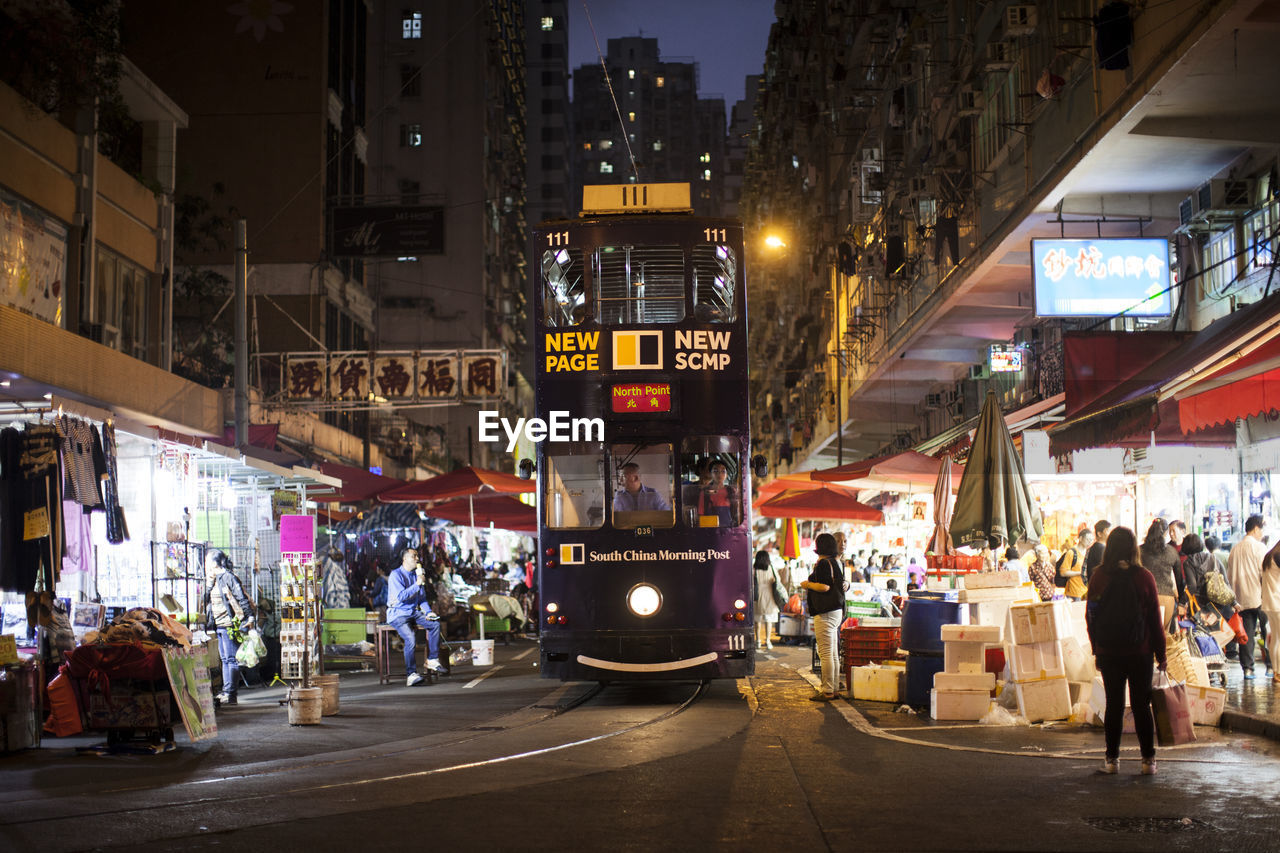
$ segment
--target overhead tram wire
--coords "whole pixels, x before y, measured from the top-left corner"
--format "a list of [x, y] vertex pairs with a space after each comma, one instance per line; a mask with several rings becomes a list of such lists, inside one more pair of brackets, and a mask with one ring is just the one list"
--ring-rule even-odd
[[587, 0], [582, 1], [588, 24], [591, 30], [605, 81], [613, 103], [624, 143], [626, 147], [632, 170], [634, 180], [639, 181], [638, 167], [630, 143], [630, 139], [621, 115], [620, 107], [615, 94], [605, 59], [600, 48], [598, 37], [593, 24], [588, 7]]

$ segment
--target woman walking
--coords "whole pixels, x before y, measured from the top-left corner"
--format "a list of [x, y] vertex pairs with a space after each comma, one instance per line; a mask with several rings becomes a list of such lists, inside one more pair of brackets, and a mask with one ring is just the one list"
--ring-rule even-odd
[[771, 635], [779, 617], [779, 608], [774, 596], [774, 584], [780, 580], [767, 552], [762, 550], [756, 553], [754, 560], [754, 587], [755, 597], [754, 606], [757, 649], [773, 649]]
[[1127, 684], [1142, 761], [1141, 774], [1156, 774], [1154, 723], [1150, 703], [1153, 673], [1152, 664], [1153, 655], [1162, 671], [1166, 669], [1165, 634], [1160, 616], [1155, 578], [1142, 566], [1137, 542], [1132, 530], [1126, 527], [1116, 527], [1109, 533], [1101, 563], [1091, 574], [1087, 591], [1086, 625], [1098, 668], [1102, 676], [1106, 699], [1104, 726], [1105, 736], [1105, 757], [1101, 773], [1117, 773], [1125, 704], [1124, 695]]
[[838, 633], [844, 612], [844, 592], [847, 586], [838, 559], [839, 555], [835, 538], [829, 532], [817, 535], [814, 546], [819, 558], [807, 580], [799, 585], [808, 591], [809, 611], [814, 620], [815, 641], [821, 666], [821, 691], [810, 698], [814, 701], [828, 701], [838, 698], [839, 679], [838, 664]]

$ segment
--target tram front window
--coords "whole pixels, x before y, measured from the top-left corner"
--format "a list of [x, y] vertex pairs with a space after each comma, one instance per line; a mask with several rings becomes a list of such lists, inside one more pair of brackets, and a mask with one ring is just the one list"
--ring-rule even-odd
[[545, 458], [547, 492], [543, 501], [548, 528], [599, 528], [604, 522], [604, 458], [599, 446], [585, 443], [560, 443], [555, 453], [548, 452]]
[[704, 322], [732, 322], [735, 318], [735, 300], [737, 273], [736, 258], [732, 248], [725, 245], [696, 245], [692, 252], [692, 266], [695, 302], [694, 307], [695, 319]]
[[670, 444], [663, 443], [652, 445], [616, 444], [611, 447], [613, 478], [613, 526], [618, 528], [655, 527], [671, 527], [674, 523], [674, 511], [672, 507], [672, 448]]
[[644, 324], [677, 322], [685, 317], [684, 253], [680, 245], [665, 246], [607, 246], [598, 248], [592, 255], [592, 267], [599, 322], [607, 324]]
[[682, 516], [689, 527], [733, 527], [742, 522], [742, 485], [740, 473], [740, 440], [733, 436], [691, 436], [684, 439], [681, 446], [681, 494]]
[[543, 319], [547, 326], [560, 327], [580, 324], [585, 318], [585, 305], [586, 289], [583, 277], [584, 270], [583, 253], [581, 249], [558, 248], [544, 251], [542, 258], [543, 296]]

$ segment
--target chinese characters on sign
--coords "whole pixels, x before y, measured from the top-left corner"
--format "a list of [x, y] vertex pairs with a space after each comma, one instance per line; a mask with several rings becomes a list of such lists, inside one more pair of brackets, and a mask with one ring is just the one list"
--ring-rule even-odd
[[1036, 315], [1042, 317], [1074, 317], [1123, 315], [1130, 316], [1166, 316], [1171, 312], [1169, 253], [1168, 241], [1163, 238], [1120, 239], [1099, 238], [1090, 240], [1074, 239], [1032, 240], [1032, 257]]
[[284, 354], [281, 394], [288, 400], [314, 402], [439, 402], [484, 400], [500, 397], [506, 385], [504, 352], [495, 350], [445, 350], [408, 352], [345, 352]]
[[671, 387], [669, 383], [635, 383], [623, 385], [614, 385], [611, 389], [611, 410], [616, 413], [667, 412], [671, 411]]

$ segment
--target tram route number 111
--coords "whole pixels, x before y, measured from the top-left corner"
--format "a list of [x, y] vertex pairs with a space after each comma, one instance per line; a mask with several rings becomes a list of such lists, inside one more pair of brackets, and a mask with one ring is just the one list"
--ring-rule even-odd
[[569, 243], [569, 231], [563, 231], [561, 232], [553, 232], [547, 234], [548, 246], [567, 246]]
[[715, 241], [724, 242], [727, 238], [726, 228], [705, 228], [704, 233], [706, 240], [710, 242]]

